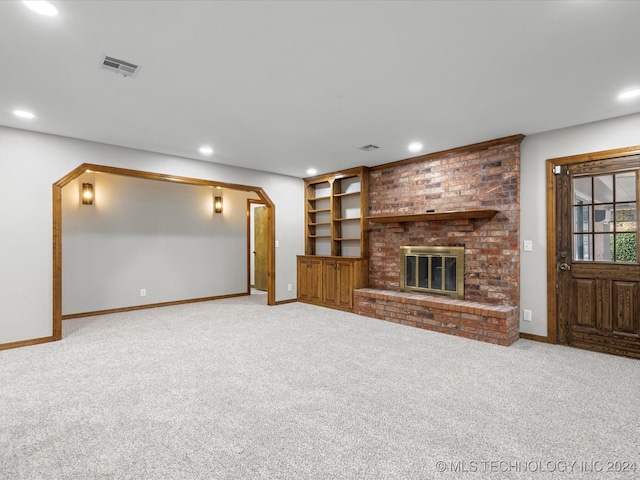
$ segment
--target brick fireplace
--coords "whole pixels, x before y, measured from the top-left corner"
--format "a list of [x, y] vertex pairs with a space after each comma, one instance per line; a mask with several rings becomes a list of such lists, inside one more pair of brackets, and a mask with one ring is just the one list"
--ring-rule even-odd
[[[490, 209], [498, 211], [492, 218], [442, 220], [389, 223], [370, 223], [369, 240], [369, 288], [355, 294], [356, 313], [505, 345], [512, 343], [518, 338], [519, 274], [519, 222], [520, 143], [524, 136], [517, 135], [372, 168], [369, 175], [369, 217], [378, 216], [481, 209]], [[464, 246], [465, 259], [464, 278], [464, 299], [457, 300], [400, 292], [400, 246]], [[420, 309], [428, 322], [420, 322]], [[492, 335], [492, 330], [504, 330], [500, 334]], [[405, 308], [409, 300], [413, 308]]]

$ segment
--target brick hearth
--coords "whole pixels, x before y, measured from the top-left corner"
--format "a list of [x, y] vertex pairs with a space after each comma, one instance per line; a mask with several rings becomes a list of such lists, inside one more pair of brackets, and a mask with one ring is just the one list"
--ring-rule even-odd
[[411, 293], [379, 290], [366, 288], [354, 290], [355, 313], [392, 322], [505, 346], [512, 345], [519, 337], [518, 311], [516, 307], [486, 304]]

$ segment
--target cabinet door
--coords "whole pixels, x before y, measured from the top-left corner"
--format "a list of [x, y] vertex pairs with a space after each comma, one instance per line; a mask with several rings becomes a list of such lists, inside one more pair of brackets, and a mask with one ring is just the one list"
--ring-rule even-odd
[[353, 264], [350, 260], [328, 259], [324, 261], [323, 290], [323, 302], [325, 305], [344, 309], [351, 309], [353, 305]]
[[318, 303], [322, 303], [322, 259], [316, 259], [302, 258], [298, 260], [298, 298], [303, 301]]
[[337, 306], [338, 302], [337, 294], [338, 290], [338, 278], [337, 261], [333, 259], [326, 259], [323, 263], [323, 303], [327, 306]]
[[338, 278], [337, 287], [337, 306], [347, 309], [352, 309], [353, 305], [353, 262], [345, 260], [337, 260], [337, 280]]

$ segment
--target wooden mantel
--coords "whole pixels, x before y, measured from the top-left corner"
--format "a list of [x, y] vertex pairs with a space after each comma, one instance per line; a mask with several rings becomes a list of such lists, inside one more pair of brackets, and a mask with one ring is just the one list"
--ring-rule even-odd
[[422, 222], [446, 220], [469, 219], [489, 219], [494, 217], [498, 212], [497, 210], [477, 209], [469, 209], [458, 211], [438, 211], [414, 214], [403, 214], [379, 216], [370, 216], [366, 219], [374, 223], [394, 223], [417, 222]]

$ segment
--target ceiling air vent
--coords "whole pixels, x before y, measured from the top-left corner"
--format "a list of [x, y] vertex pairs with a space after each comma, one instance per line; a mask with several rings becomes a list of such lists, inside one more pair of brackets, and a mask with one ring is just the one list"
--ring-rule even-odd
[[366, 152], [372, 151], [381, 147], [371, 144], [369, 144], [358, 148], [361, 150], [366, 151], [368, 151]]
[[106, 69], [120, 74], [126, 77], [130, 76], [135, 77], [139, 69], [137, 65], [127, 62], [113, 58], [114, 57], [105, 56], [102, 61], [101, 67]]

